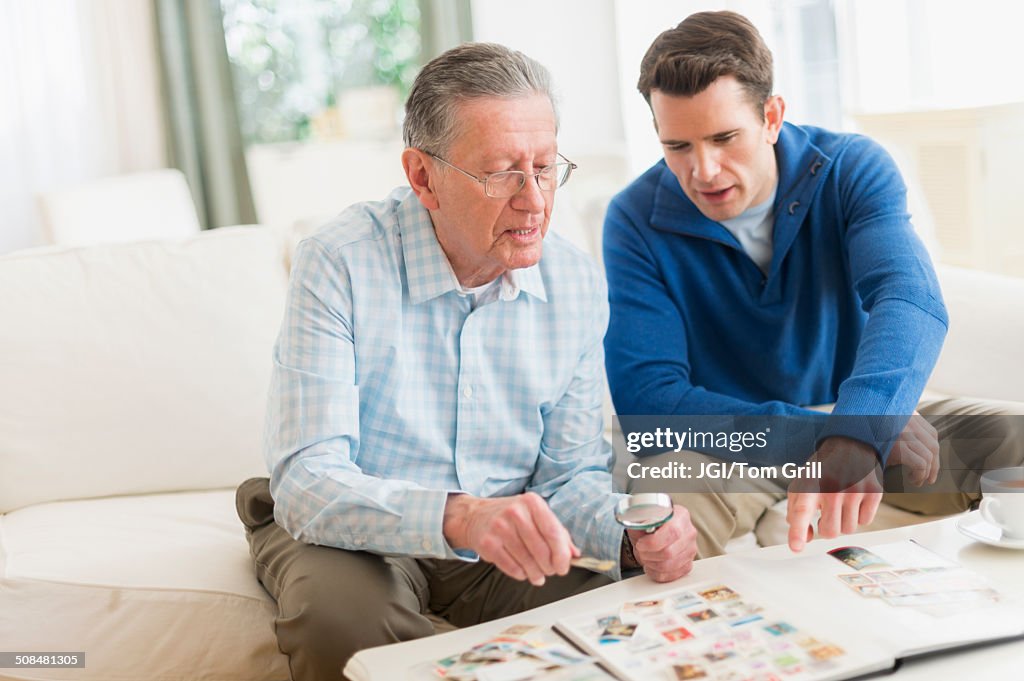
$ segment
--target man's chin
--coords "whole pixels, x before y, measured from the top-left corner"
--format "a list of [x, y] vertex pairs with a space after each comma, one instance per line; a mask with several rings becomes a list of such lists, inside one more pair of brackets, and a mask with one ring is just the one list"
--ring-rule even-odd
[[542, 241], [532, 245], [528, 248], [521, 249], [521, 252], [513, 253], [508, 260], [508, 270], [522, 269], [534, 266], [540, 261], [542, 253]]
[[700, 193], [696, 192], [686, 191], [686, 195], [694, 205], [704, 216], [713, 221], [721, 222], [736, 217], [742, 213], [742, 208], [737, 205], [737, 201], [733, 200], [725, 201], [716, 201], [710, 200]]
[[734, 205], [709, 205], [705, 202], [701, 202], [696, 204], [701, 213], [709, 219], [718, 222], [732, 219], [739, 216], [743, 211]]

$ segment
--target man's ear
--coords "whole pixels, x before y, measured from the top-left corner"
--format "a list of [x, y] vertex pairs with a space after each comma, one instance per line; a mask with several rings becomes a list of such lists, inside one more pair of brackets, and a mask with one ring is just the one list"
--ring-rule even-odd
[[780, 95], [773, 95], [766, 100], [764, 107], [764, 126], [766, 142], [773, 145], [777, 142], [780, 131], [782, 127], [785, 109], [785, 105], [784, 101]]
[[437, 210], [439, 206], [439, 201], [435, 191], [436, 177], [432, 160], [426, 153], [418, 149], [410, 147], [404, 150], [402, 154], [402, 164], [409, 184], [423, 206], [428, 210]]

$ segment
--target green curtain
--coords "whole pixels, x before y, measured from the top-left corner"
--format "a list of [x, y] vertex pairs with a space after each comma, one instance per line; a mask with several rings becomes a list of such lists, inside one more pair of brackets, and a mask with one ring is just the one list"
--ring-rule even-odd
[[437, 56], [446, 50], [472, 39], [471, 0], [420, 0], [422, 58], [424, 63]]
[[256, 215], [245, 162], [244, 147], [238, 119], [230, 66], [225, 43], [222, 15], [219, 0], [154, 0], [171, 162], [186, 174], [201, 222], [205, 228], [256, 222]]

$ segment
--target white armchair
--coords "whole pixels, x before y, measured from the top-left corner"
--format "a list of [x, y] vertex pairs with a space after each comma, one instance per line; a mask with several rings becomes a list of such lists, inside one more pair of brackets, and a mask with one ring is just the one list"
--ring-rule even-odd
[[56, 245], [77, 245], [185, 237], [198, 233], [201, 229], [192, 196], [184, 175], [175, 168], [150, 171], [102, 178], [63, 190], [46, 193], [40, 196], [43, 235], [47, 242]]

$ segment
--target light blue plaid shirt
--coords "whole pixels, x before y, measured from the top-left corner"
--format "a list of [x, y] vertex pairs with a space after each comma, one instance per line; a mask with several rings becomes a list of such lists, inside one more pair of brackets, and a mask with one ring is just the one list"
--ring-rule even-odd
[[442, 558], [468, 558], [455, 553], [442, 536], [442, 516], [448, 493], [461, 491], [482, 497], [499, 497], [534, 491], [545, 499], [585, 554], [618, 562], [622, 530], [613, 518], [614, 495], [609, 470], [611, 451], [602, 436], [603, 359], [602, 338], [609, 318], [605, 284], [594, 263], [560, 237], [549, 232], [540, 264], [505, 274], [497, 300], [471, 309], [436, 238], [428, 213], [409, 188], [398, 188], [384, 201], [354, 205], [298, 247], [292, 269], [287, 306], [275, 350], [264, 441], [277, 522], [296, 538], [311, 543], [384, 554]]

